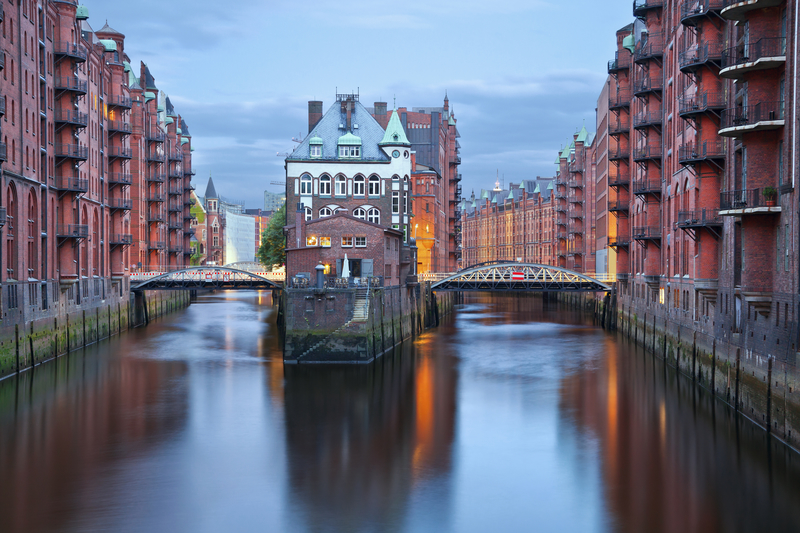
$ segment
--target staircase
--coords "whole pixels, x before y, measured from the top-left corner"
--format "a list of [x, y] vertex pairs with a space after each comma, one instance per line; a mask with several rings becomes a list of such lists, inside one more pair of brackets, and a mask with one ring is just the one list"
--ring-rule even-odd
[[297, 358], [298, 360], [313, 352], [326, 343], [330, 339], [354, 322], [364, 322], [368, 321], [369, 299], [368, 289], [364, 288], [362, 289], [357, 289], [355, 298], [353, 314], [352, 318], [337, 328], [327, 336], [322, 339], [310, 347]]

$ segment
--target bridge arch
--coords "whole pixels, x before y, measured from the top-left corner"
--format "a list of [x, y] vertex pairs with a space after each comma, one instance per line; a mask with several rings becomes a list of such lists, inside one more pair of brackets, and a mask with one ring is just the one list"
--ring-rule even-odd
[[431, 289], [435, 291], [499, 291], [562, 292], [611, 292], [613, 287], [587, 275], [556, 266], [530, 263], [491, 262], [467, 268], [432, 284]]
[[282, 287], [274, 282], [260, 275], [244, 270], [219, 266], [201, 266], [183, 269], [158, 275], [130, 287], [132, 291], [155, 290], [220, 289], [261, 290], [281, 289]]

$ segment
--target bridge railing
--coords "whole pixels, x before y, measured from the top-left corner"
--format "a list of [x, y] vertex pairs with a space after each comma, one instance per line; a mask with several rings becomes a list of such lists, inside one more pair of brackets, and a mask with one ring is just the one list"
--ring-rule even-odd
[[[594, 279], [602, 283], [613, 283], [617, 281], [617, 277], [615, 273], [605, 273], [585, 272], [580, 274]], [[421, 281], [437, 282], [457, 274], [459, 272], [445, 273], [432, 273], [422, 273], [418, 274], [418, 279]], [[467, 270], [474, 267], [468, 267], [463, 270]]]
[[[186, 270], [197, 270], [210, 271], [221, 270], [227, 268], [237, 268], [233, 267], [213, 266], [184, 266], [162, 265], [164, 266], [143, 267], [131, 272], [130, 277], [131, 283], [140, 283], [168, 273]], [[248, 270], [243, 270], [267, 279], [274, 282], [283, 282], [285, 279], [285, 272], [275, 272]]]

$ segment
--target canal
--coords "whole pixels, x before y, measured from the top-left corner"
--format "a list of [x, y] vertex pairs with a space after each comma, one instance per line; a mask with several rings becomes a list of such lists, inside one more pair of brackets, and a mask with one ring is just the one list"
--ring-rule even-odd
[[534, 297], [474, 295], [440, 326], [367, 367], [284, 367], [269, 293], [228, 293], [203, 296], [186, 310], [0, 382], [0, 532], [97, 531], [129, 532], [309, 531], [547, 531], [696, 532], [800, 531], [800, 456], [774, 440], [647, 353], [594, 325], [589, 317]]

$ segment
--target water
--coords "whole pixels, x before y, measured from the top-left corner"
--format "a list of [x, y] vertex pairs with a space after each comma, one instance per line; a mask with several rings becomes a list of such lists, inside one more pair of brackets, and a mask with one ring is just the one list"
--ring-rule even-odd
[[252, 531], [598, 531], [731, 532], [800, 530], [800, 456], [770, 438], [649, 355], [597, 327], [576, 312], [533, 298], [474, 296], [440, 327], [367, 367], [284, 367], [268, 293], [222, 293], [204, 297], [182, 312], [0, 382], [0, 532], [76, 531], [156, 531], [185, 532]]

